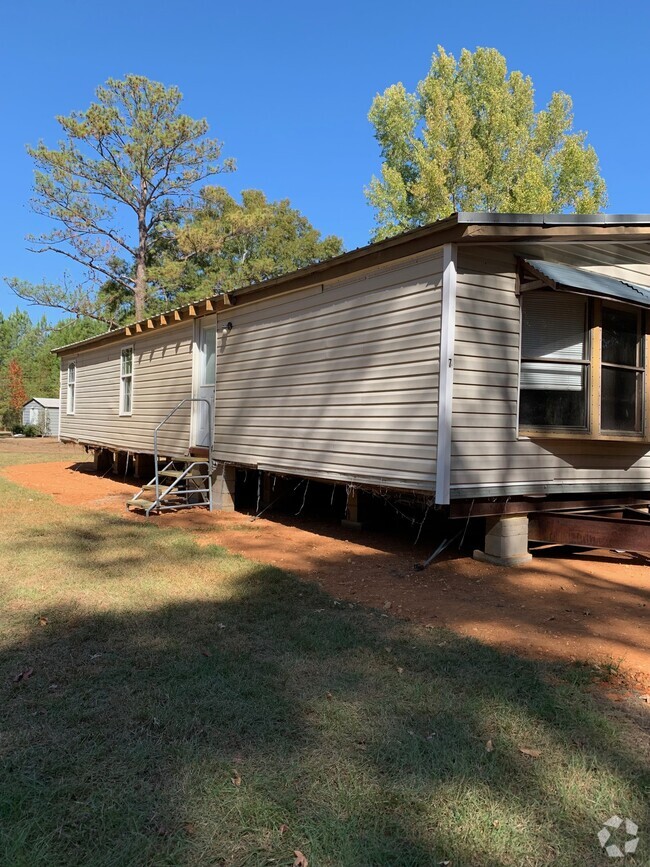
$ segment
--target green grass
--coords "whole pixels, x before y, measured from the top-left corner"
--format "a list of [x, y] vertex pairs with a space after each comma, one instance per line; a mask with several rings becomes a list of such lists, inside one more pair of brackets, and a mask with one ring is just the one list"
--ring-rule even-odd
[[[612, 813], [633, 818], [644, 832], [634, 864], [650, 864], [649, 768], [633, 745], [643, 737], [632, 719], [614, 721], [569, 668], [552, 671], [441, 630], [422, 629], [334, 599], [280, 571], [233, 556], [216, 547], [198, 547], [190, 535], [108, 515], [65, 508], [0, 480], [0, 681], [3, 690], [0, 714], [0, 864], [10, 867], [133, 867], [137, 865], [292, 865], [296, 848], [306, 853], [311, 867], [417, 867], [449, 860], [454, 867], [613, 864], [599, 850], [595, 834]], [[34, 675], [16, 684], [12, 678], [31, 667]], [[541, 751], [539, 758], [525, 757], [519, 747]]]

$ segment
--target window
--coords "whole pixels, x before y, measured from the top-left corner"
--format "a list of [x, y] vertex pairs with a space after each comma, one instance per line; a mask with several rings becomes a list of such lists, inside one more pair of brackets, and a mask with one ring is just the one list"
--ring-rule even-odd
[[216, 380], [216, 327], [202, 328], [202, 346], [201, 351], [202, 357], [201, 374], [200, 385], [214, 387]]
[[67, 373], [67, 414], [70, 415], [74, 414], [75, 410], [76, 377], [76, 362], [72, 362], [68, 364]]
[[120, 396], [120, 415], [130, 415], [132, 412], [133, 390], [133, 347], [128, 347], [121, 350], [121, 373]]
[[603, 304], [601, 328], [602, 333], [601, 386], [602, 393], [600, 426], [603, 431], [619, 431], [641, 434], [643, 430], [642, 410], [643, 406], [644, 363], [643, 344], [643, 313], [633, 308], [626, 309]]
[[573, 294], [543, 289], [535, 289], [522, 293], [522, 334], [519, 423], [522, 434], [536, 433], [541, 435], [551, 433], [609, 438], [641, 438], [648, 433], [644, 420], [645, 408], [645, 353], [646, 317], [644, 311], [634, 307]]

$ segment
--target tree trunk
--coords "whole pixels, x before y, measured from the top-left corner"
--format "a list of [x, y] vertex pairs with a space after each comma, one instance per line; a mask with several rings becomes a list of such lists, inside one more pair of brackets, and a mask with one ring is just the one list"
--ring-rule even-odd
[[135, 319], [137, 322], [145, 318], [146, 297], [146, 269], [143, 252], [139, 250], [136, 260], [136, 271], [134, 295]]
[[146, 310], [146, 263], [147, 243], [146, 210], [141, 207], [138, 217], [138, 243], [135, 266], [136, 265], [134, 298], [135, 314], [135, 320], [138, 321], [144, 319]]

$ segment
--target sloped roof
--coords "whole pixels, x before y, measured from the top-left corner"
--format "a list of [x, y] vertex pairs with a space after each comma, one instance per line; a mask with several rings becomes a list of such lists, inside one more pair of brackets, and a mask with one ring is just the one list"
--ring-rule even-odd
[[302, 289], [320, 282], [334, 279], [407, 256], [423, 252], [447, 242], [462, 244], [506, 243], [513, 240], [535, 242], [555, 239], [592, 241], [637, 239], [650, 242], [650, 214], [615, 215], [611, 214], [503, 214], [480, 212], [458, 212], [434, 223], [419, 227], [286, 274], [240, 288], [228, 293], [218, 292], [211, 296], [162, 313], [158, 313], [138, 322], [52, 350], [54, 354], [60, 355], [129, 338], [137, 338], [159, 328], [174, 324], [188, 318], [200, 317], [232, 305], [269, 294], [277, 294]]
[[60, 399], [56, 398], [50, 398], [32, 397], [23, 405], [27, 405], [28, 403], [35, 402], [39, 403], [43, 408], [52, 409], [60, 409]]

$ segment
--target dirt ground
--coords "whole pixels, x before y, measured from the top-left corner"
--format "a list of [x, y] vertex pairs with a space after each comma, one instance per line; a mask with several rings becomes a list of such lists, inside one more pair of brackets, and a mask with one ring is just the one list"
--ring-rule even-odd
[[[444, 626], [504, 649], [535, 658], [620, 664], [626, 685], [650, 692], [650, 566], [640, 559], [605, 551], [581, 553], [559, 558], [550, 551], [536, 556], [525, 568], [505, 569], [478, 562], [466, 556], [452, 555], [419, 572], [413, 567], [430, 555], [432, 546], [425, 538], [416, 547], [405, 536], [346, 530], [333, 524], [275, 515], [251, 521], [251, 516], [239, 513], [211, 513], [198, 509], [150, 518], [161, 526], [181, 527], [193, 532], [200, 544], [217, 544], [258, 561], [273, 564], [317, 583], [342, 602], [362, 603], [426, 625]], [[51, 454], [52, 463], [22, 463], [3, 469], [2, 474], [13, 482], [53, 496], [59, 503], [126, 514], [125, 502], [138, 488], [135, 483], [95, 475], [82, 449], [44, 441], [11, 440], [3, 443], [3, 451], [21, 451], [20, 460], [28, 460], [29, 451]], [[130, 520], [147, 520], [140, 516], [129, 514]]]

